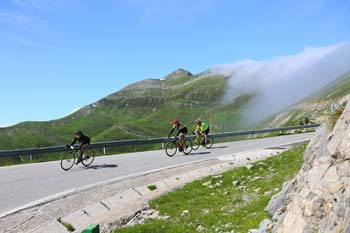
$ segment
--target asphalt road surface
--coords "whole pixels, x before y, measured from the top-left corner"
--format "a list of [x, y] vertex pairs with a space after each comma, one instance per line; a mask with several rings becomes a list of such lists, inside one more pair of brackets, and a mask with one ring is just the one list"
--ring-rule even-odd
[[84, 187], [108, 180], [149, 171], [206, 159], [214, 158], [226, 155], [232, 155], [239, 152], [265, 148], [307, 139], [310, 139], [313, 133], [305, 133], [301, 134], [249, 140], [217, 144], [214, 144], [212, 149], [201, 149], [194, 151], [189, 156], [179, 152], [173, 157], [167, 157], [164, 150], [153, 151], [107, 156], [96, 157], [94, 162], [90, 168], [85, 168], [81, 165], [75, 166], [67, 172], [61, 169], [59, 161], [21, 165], [6, 167], [0, 167], [0, 214], [29, 203], [35, 201], [70, 190]]

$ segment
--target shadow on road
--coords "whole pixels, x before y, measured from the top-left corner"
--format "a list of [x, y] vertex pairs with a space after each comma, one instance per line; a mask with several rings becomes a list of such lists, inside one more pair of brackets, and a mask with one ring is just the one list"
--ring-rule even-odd
[[210, 154], [211, 152], [206, 151], [204, 152], [196, 152], [189, 154], [192, 155], [199, 155], [206, 154]]
[[216, 149], [227, 148], [227, 146], [214, 146], [210, 149]]
[[102, 164], [100, 165], [92, 165], [86, 168], [87, 169], [98, 169], [111, 168], [115, 168], [119, 166], [116, 164]]

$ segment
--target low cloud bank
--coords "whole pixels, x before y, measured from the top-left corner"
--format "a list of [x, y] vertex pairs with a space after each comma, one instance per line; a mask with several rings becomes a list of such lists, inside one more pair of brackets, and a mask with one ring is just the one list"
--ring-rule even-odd
[[263, 120], [272, 115], [284, 109], [309, 95], [344, 74], [350, 71], [350, 43], [342, 43], [324, 47], [317, 48], [313, 47], [306, 48], [301, 52], [295, 55], [278, 57], [265, 61], [244, 60], [231, 64], [215, 65], [211, 70], [213, 73], [226, 75], [230, 76], [229, 83], [229, 87], [224, 98], [226, 102], [234, 100], [238, 96], [242, 94], [257, 94], [250, 103], [244, 117], [246, 124], [251, 124]]

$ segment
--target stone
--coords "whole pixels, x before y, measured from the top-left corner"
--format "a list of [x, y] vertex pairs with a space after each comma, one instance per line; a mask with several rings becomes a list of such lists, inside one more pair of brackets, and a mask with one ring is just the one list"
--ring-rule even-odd
[[347, 158], [350, 160], [350, 103], [348, 103], [346, 108], [342, 115], [337, 122], [330, 136], [328, 137], [326, 127], [320, 127], [316, 132], [309, 144], [304, 155], [304, 163], [302, 168], [296, 177], [284, 184], [282, 190], [271, 199], [266, 209], [269, 213], [273, 215], [273, 224], [272, 232], [290, 232], [297, 233], [314, 232], [327, 233], [350, 232], [350, 164]]
[[216, 175], [212, 176], [212, 179], [219, 179], [223, 178], [223, 175]]
[[208, 186], [212, 184], [211, 180], [209, 181], [208, 181], [202, 184], [202, 186], [208, 187]]
[[294, 180], [292, 180], [285, 183], [281, 192], [273, 196], [268, 205], [265, 209], [267, 211], [272, 215], [280, 208], [283, 206], [286, 206], [291, 200], [291, 194], [294, 188]]
[[69, 233], [69, 232], [66, 227], [65, 227], [60, 223], [57, 221], [55, 220], [53, 221], [47, 225], [36, 231], [33, 232], [36, 233], [46, 233], [50, 232], [61, 233]]
[[241, 182], [237, 180], [232, 182], [233, 186], [236, 186]]
[[189, 215], [189, 210], [183, 210], [181, 215], [182, 217], [185, 216]]
[[210, 210], [208, 209], [204, 209], [202, 210], [204, 214], [206, 214], [210, 213]]
[[250, 233], [259, 233], [259, 229], [251, 229], [247, 232]]
[[84, 212], [83, 210], [78, 210], [74, 212], [73, 212], [68, 215], [61, 218], [61, 221], [65, 223], [70, 224], [76, 229], [82, 228], [87, 225], [92, 221], [92, 218], [85, 213]]
[[258, 189], [254, 189], [254, 192], [258, 192], [262, 189], [260, 188], [256, 188]]
[[265, 219], [260, 223], [259, 228], [259, 233], [267, 233], [267, 231], [272, 229], [272, 224], [271, 220], [267, 219]]
[[253, 177], [251, 181], [253, 182], [257, 180], [263, 179], [265, 177], [255, 176], [257, 177]]
[[247, 186], [239, 186], [238, 188], [243, 191], [246, 191], [247, 190]]
[[205, 229], [203, 226], [199, 224], [196, 229], [197, 232], [203, 232]]
[[84, 209], [86, 214], [93, 218], [100, 216], [108, 212], [109, 210], [103, 205], [99, 202], [98, 202], [90, 205], [85, 208]]

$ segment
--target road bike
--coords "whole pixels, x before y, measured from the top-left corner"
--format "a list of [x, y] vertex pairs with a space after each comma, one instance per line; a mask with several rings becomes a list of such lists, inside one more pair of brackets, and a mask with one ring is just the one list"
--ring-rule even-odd
[[199, 149], [200, 145], [201, 145], [206, 148], [209, 149], [213, 146], [213, 137], [212, 137], [209, 135], [207, 135], [208, 142], [205, 142], [205, 136], [204, 134], [196, 133], [193, 132], [193, 133], [195, 136], [192, 140], [192, 149], [195, 150]]
[[[167, 143], [166, 146], [165, 151], [168, 156], [171, 157], [175, 155], [177, 151], [180, 146], [178, 137], [172, 137], [173, 140]], [[185, 143], [184, 147], [182, 152], [187, 155], [191, 153], [192, 149], [192, 141], [188, 139], [184, 139]]]
[[[79, 158], [79, 155], [80, 151], [73, 147], [69, 147], [70, 150], [64, 153], [61, 160], [61, 168], [66, 171], [67, 171], [73, 167], [75, 163], [77, 158]], [[82, 154], [82, 158], [81, 163], [82, 161], [83, 166], [87, 167], [92, 164], [93, 160], [94, 162], [95, 155], [94, 151], [88, 148], [85, 148], [83, 153]]]

